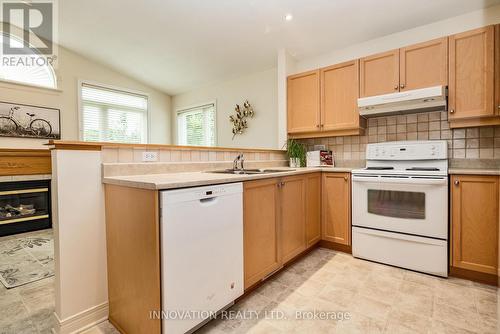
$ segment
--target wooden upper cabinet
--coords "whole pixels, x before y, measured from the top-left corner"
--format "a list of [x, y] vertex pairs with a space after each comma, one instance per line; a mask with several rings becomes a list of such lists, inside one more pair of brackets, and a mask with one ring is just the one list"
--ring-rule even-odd
[[398, 49], [363, 58], [360, 59], [360, 96], [363, 97], [386, 94], [399, 91], [399, 49]]
[[306, 249], [305, 212], [305, 177], [302, 175], [283, 178], [281, 185], [281, 224], [282, 246], [282, 256], [284, 264]]
[[495, 26], [495, 104], [497, 115], [499, 115], [500, 117], [500, 24]]
[[282, 263], [281, 258], [279, 222], [279, 215], [277, 205], [279, 196], [277, 179], [249, 181], [244, 183], [244, 198], [243, 202], [244, 216], [244, 285], [245, 289], [256, 283], [280, 267]]
[[449, 116], [450, 121], [456, 120], [492, 116], [496, 115], [496, 111], [494, 107], [494, 64], [495, 52], [494, 48], [495, 34], [495, 26], [486, 27], [450, 36], [449, 41]]
[[350, 179], [350, 173], [323, 173], [322, 196], [322, 239], [328, 241], [343, 245], [350, 246], [351, 242], [351, 209], [350, 204], [351, 200]]
[[293, 133], [310, 132], [319, 130], [320, 122], [320, 74], [319, 70], [315, 70], [295, 75], [289, 76], [287, 80], [287, 115], [288, 133]]
[[446, 86], [448, 82], [448, 38], [444, 37], [430, 41], [406, 47], [400, 49], [400, 91], [423, 88], [441, 85]]
[[321, 69], [321, 128], [323, 131], [343, 129], [358, 128], [360, 124], [359, 119], [359, 114], [357, 106], [357, 100], [359, 97], [359, 61], [355, 60]]
[[498, 261], [499, 204], [499, 178], [495, 176], [457, 175], [452, 175], [451, 180], [451, 195], [452, 255], [452, 266], [458, 268], [489, 274], [497, 275]]
[[312, 174], [307, 174], [306, 179], [306, 194], [305, 198], [306, 204], [306, 237], [307, 247], [311, 246], [320, 241], [321, 237], [321, 173], [316, 173]]

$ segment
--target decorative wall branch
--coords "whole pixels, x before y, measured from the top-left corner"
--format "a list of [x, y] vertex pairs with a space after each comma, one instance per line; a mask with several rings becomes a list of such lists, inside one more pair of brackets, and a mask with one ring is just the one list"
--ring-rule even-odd
[[253, 118], [254, 114], [253, 108], [247, 100], [243, 103], [243, 108], [242, 110], [238, 104], [236, 104], [235, 111], [236, 114], [229, 117], [230, 122], [233, 124], [232, 134], [233, 132], [233, 139], [238, 134], [243, 134], [244, 130], [248, 128], [247, 119], [248, 117]]

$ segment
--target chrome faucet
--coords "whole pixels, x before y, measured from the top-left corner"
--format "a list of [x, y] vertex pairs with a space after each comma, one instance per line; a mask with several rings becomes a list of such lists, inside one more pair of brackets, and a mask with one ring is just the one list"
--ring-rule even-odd
[[243, 153], [240, 153], [233, 161], [233, 170], [239, 170], [243, 171], [244, 169], [244, 157]]

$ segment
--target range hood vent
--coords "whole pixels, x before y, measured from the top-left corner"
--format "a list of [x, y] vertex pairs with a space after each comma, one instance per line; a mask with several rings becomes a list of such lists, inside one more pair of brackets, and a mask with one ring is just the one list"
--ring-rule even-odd
[[432, 87], [407, 91], [376, 96], [367, 97], [358, 99], [358, 106], [360, 115], [366, 117], [372, 117], [396, 114], [401, 114], [415, 112], [446, 110], [447, 104], [447, 88], [444, 86], [436, 86]]

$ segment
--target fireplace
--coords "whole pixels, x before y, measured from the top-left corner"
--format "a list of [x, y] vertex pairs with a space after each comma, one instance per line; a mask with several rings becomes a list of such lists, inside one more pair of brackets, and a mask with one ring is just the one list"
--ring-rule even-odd
[[14, 234], [43, 229], [50, 228], [51, 224], [50, 184], [50, 180], [38, 180], [34, 181], [27, 181], [5, 182], [0, 182], [0, 236], [4, 236]]

